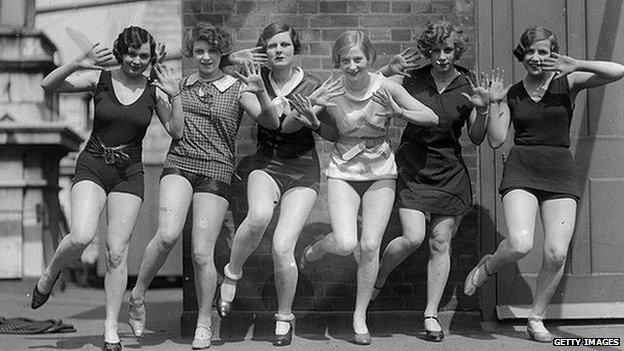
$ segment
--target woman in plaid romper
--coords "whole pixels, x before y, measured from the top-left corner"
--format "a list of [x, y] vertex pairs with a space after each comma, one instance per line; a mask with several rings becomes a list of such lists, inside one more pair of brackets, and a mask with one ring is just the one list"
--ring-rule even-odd
[[182, 137], [173, 140], [165, 161], [160, 183], [160, 197], [159, 224], [157, 232], [146, 248], [135, 287], [131, 291], [128, 321], [136, 336], [142, 335], [145, 324], [145, 293], [158, 270], [162, 265], [181, 234], [191, 202], [193, 206], [192, 242], [196, 284], [199, 307], [193, 349], [204, 349], [209, 347], [212, 334], [211, 305], [216, 286], [216, 273], [213, 256], [215, 244], [229, 203], [230, 183], [234, 169], [236, 136], [244, 111], [268, 129], [278, 128], [277, 115], [269, 98], [257, 66], [245, 65], [246, 76], [236, 73], [240, 79], [224, 74], [219, 68], [221, 56], [230, 52], [232, 42], [230, 34], [221, 28], [200, 22], [188, 32], [185, 39], [185, 56], [193, 58], [197, 71], [183, 80], [181, 92], [184, 115], [184, 128]]

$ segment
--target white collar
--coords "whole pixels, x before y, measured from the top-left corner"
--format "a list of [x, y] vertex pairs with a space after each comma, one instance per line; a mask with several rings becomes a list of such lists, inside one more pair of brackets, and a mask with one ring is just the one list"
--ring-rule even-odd
[[292, 77], [283, 85], [281, 89], [277, 88], [278, 84], [273, 80], [271, 73], [268, 74], [269, 81], [277, 97], [283, 97], [289, 94], [300, 84], [304, 77], [304, 73], [302, 69], [298, 67], [293, 67], [294, 72]]
[[[230, 75], [224, 74], [224, 76], [214, 81], [209, 83], [212, 84], [222, 93], [226, 91], [230, 87], [238, 80]], [[190, 75], [185, 82], [185, 86], [190, 86], [201, 80], [197, 72]]]
[[[388, 79], [379, 74], [375, 73], [370, 73], [371, 77], [371, 80], [368, 88], [364, 95], [360, 97], [357, 97], [351, 94], [345, 89], [344, 97], [350, 100], [355, 101], [364, 101], [370, 99], [375, 91], [377, 91], [381, 86], [384, 80]], [[341, 78], [344, 86], [345, 83], [345, 78], [343, 74]]]

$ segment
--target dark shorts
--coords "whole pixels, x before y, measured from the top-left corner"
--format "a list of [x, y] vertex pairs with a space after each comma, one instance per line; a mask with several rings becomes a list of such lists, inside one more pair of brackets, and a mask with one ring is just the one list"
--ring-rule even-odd
[[270, 158], [259, 155], [253, 155], [241, 160], [237, 168], [237, 174], [242, 180], [247, 181], [249, 174], [255, 170], [263, 171], [273, 178], [278, 187], [282, 196], [289, 190], [296, 187], [306, 187], [311, 189], [318, 193], [320, 185], [320, 171], [318, 163], [318, 159], [308, 156], [303, 156], [291, 159], [279, 158]]
[[571, 194], [553, 192], [537, 189], [522, 187], [511, 187], [513, 188], [508, 188], [501, 192], [502, 198], [511, 191], [519, 189], [524, 190], [530, 193], [536, 197], [539, 204], [547, 200], [570, 198], [578, 202], [580, 198], [575, 195]]
[[377, 180], [363, 181], [355, 181], [345, 180], [345, 182], [349, 184], [356, 192], [360, 197], [361, 198], [364, 194]]
[[222, 181], [212, 178], [208, 176], [179, 169], [174, 167], [167, 167], [163, 169], [160, 177], [161, 181], [164, 176], [173, 174], [181, 176], [188, 180], [192, 187], [194, 193], [209, 193], [225, 198], [229, 203], [230, 197], [230, 185]]
[[103, 158], [93, 156], [90, 152], [82, 151], [78, 157], [73, 178], [72, 185], [74, 185], [81, 181], [88, 180], [94, 182], [104, 190], [107, 195], [112, 192], [127, 193], [137, 196], [143, 200], [144, 198], [144, 173], [143, 164], [139, 162], [131, 164], [125, 168], [120, 169], [112, 165], [107, 165]]

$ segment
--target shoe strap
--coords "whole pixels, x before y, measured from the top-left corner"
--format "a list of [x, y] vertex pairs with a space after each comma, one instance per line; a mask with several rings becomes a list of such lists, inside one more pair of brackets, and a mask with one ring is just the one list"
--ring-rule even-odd
[[236, 281], [240, 280], [242, 278], [243, 274], [242, 272], [237, 275], [232, 273], [229, 268], [229, 263], [225, 265], [224, 270], [224, 274], [227, 278], [231, 280]]
[[436, 320], [436, 323], [437, 321], [439, 325], [439, 320], [437, 316], [424, 316], [424, 320], [428, 319], [432, 319]]
[[538, 323], [543, 322], [543, 317], [537, 316], [529, 316], [528, 318], [528, 322], [534, 322]]
[[290, 322], [294, 320], [295, 318], [294, 314], [291, 314], [293, 313], [287, 315], [276, 313], [274, 316], [275, 320], [277, 321], [286, 322]]
[[139, 303], [137, 303], [135, 299], [130, 294], [129, 301], [130, 305], [137, 308], [142, 307], [145, 305], [145, 299], [144, 299]]

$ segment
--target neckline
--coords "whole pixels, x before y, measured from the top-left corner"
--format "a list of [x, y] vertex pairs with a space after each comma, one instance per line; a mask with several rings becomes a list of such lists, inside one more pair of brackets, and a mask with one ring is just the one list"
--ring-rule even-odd
[[525, 79], [521, 79], [520, 83], [524, 92], [533, 103], [540, 103], [545, 99], [547, 94], [549, 93], [551, 85], [555, 80], [555, 76], [553, 75], [549, 80], [548, 84], [547, 84], [543, 95], [539, 100], [535, 100], [532, 98], [525, 85]]
[[112, 95], [117, 103], [118, 104], [124, 107], [129, 107], [135, 104], [141, 99], [148, 89], [147, 83], [147, 79], [145, 86], [142, 91], [140, 95], [132, 102], [128, 104], [123, 104], [119, 99], [116, 93], [113, 81], [113, 72], [111, 71], [110, 70], [108, 80], [109, 78], [110, 87]]

